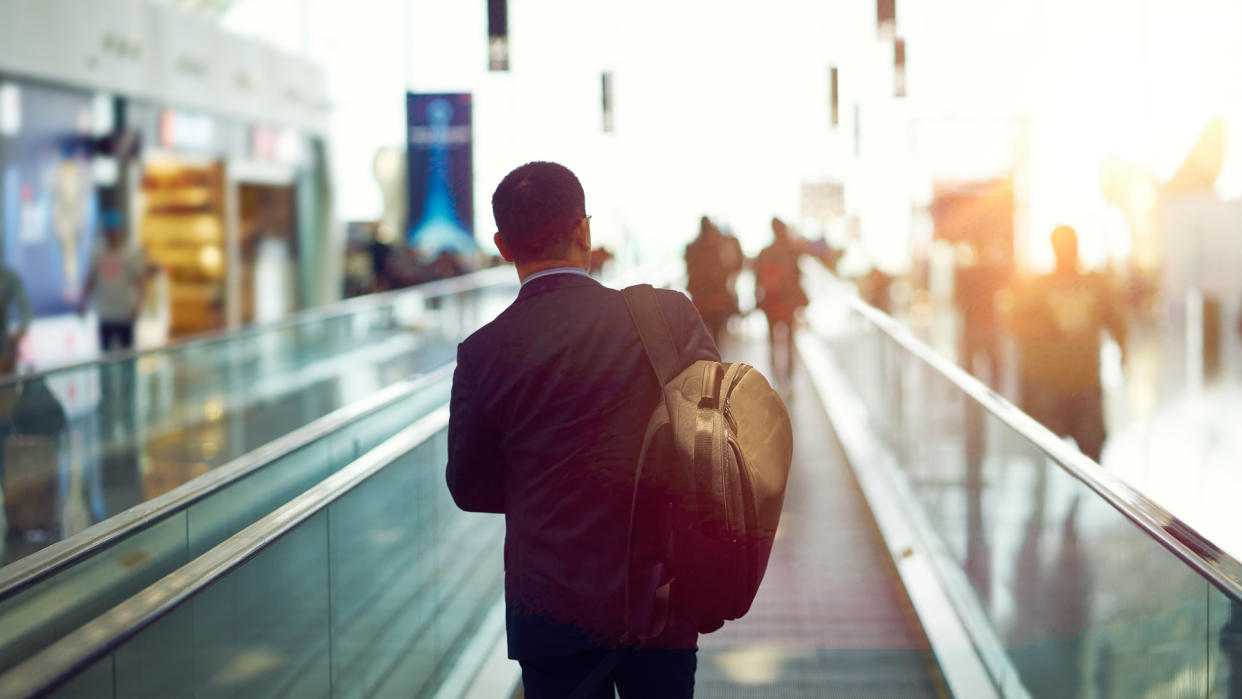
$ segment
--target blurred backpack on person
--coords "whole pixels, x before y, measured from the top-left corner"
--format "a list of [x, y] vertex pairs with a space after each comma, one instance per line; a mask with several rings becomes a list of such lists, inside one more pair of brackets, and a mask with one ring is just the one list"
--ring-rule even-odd
[[[785, 405], [760, 372], [747, 364], [700, 360], [678, 373], [676, 346], [651, 286], [639, 285], [623, 290], [624, 298], [652, 366], [664, 390], [649, 422], [636, 470], [629, 536], [629, 568], [626, 587], [627, 622], [637, 640], [658, 635], [669, 614], [697, 620], [699, 632], [710, 632], [748, 612], [766, 570], [779, 519], [792, 457], [792, 427]], [[635, 550], [635, 529], [653, 517], [667, 524], [657, 529], [665, 539], [663, 548], [654, 552]]]
[[728, 319], [740, 313], [735, 286], [735, 278], [742, 268], [745, 259], [737, 239], [722, 232], [705, 215], [701, 220], [700, 234], [686, 246], [684, 256], [687, 274], [686, 289], [701, 317], [716, 341], [721, 341]]
[[762, 310], [771, 318], [792, 318], [797, 309], [807, 306], [809, 301], [801, 282], [798, 261], [805, 251], [787, 238], [781, 237], [759, 253], [754, 263], [756, 290], [756, 306]]
[[67, 425], [67, 417], [60, 402], [51, 391], [43, 378], [37, 378], [21, 383], [21, 393], [13, 407], [12, 420], [14, 431], [25, 434], [34, 434], [48, 436], [57, 436]]
[[59, 436], [68, 423], [63, 408], [41, 377], [21, 384], [21, 393], [13, 404], [11, 420], [11, 431], [3, 440], [3, 488], [5, 513], [9, 529], [26, 538], [42, 540], [55, 535], [57, 527]]

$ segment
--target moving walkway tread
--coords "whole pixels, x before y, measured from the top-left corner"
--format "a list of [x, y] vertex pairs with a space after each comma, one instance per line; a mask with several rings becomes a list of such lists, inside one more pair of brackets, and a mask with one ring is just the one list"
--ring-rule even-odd
[[[794, 425], [794, 458], [781, 523], [764, 582], [748, 615], [701, 639], [695, 693], [707, 697], [770, 697], [879, 696], [928, 697], [947, 696], [935, 659], [870, 512], [811, 382], [798, 370], [788, 405]], [[725, 347], [726, 359], [738, 358], [766, 369], [766, 351], [751, 339], [743, 339], [744, 347]]]

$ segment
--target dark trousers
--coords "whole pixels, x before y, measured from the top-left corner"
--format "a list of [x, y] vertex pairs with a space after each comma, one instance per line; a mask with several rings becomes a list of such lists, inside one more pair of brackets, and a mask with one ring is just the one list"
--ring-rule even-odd
[[[640, 698], [661, 699], [690, 699], [694, 692], [694, 677], [697, 664], [696, 650], [631, 650], [612, 672], [608, 678], [587, 695], [591, 699], [614, 699], [614, 686], [622, 699]], [[525, 695], [526, 699], [565, 699], [605, 658], [610, 651], [594, 650], [567, 655], [520, 660]]]
[[112, 322], [100, 322], [99, 330], [100, 352], [131, 349], [133, 345], [134, 333], [134, 323]]
[[[133, 398], [135, 390], [135, 359], [126, 359], [116, 362], [107, 363], [101, 366], [100, 389], [103, 402], [99, 410], [103, 429], [130, 433], [134, 428], [136, 418]], [[102, 321], [99, 327], [100, 354], [133, 349], [134, 341], [134, 322]]]

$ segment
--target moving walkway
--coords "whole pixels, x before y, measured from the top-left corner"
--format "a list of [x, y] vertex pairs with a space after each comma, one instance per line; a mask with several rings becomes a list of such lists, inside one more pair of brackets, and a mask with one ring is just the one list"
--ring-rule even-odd
[[[1235, 696], [1242, 582], [1236, 560], [1038, 426], [1006, 401], [929, 350], [892, 319], [860, 303], [831, 280], [815, 277], [809, 330], [798, 339], [802, 366], [789, 401], [795, 418], [796, 465], [771, 567], [750, 615], [701, 640], [699, 696], [814, 696], [884, 692], [908, 696]], [[411, 379], [409, 398], [427, 393], [419, 418], [297, 493], [295, 485], [250, 510], [255, 516], [220, 540], [0, 676], [0, 696], [175, 696], [187, 694], [246, 696], [509, 696], [517, 686], [516, 667], [504, 659], [500, 518], [457, 511], [443, 486], [446, 410], [434, 376]], [[725, 357], [764, 365], [760, 334], [743, 330]]]

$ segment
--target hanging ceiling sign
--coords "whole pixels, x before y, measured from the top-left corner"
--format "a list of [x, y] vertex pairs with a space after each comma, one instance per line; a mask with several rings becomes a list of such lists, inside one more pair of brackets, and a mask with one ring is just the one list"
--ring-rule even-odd
[[507, 0], [488, 0], [489, 71], [509, 71], [509, 50], [507, 24]]
[[473, 222], [472, 119], [472, 99], [470, 94], [421, 94], [407, 93], [407, 132], [409, 243], [425, 255], [434, 256], [443, 251], [468, 256], [477, 252]]
[[877, 27], [878, 35], [881, 40], [886, 40], [891, 38], [895, 35], [896, 27], [896, 0], [877, 0]]

